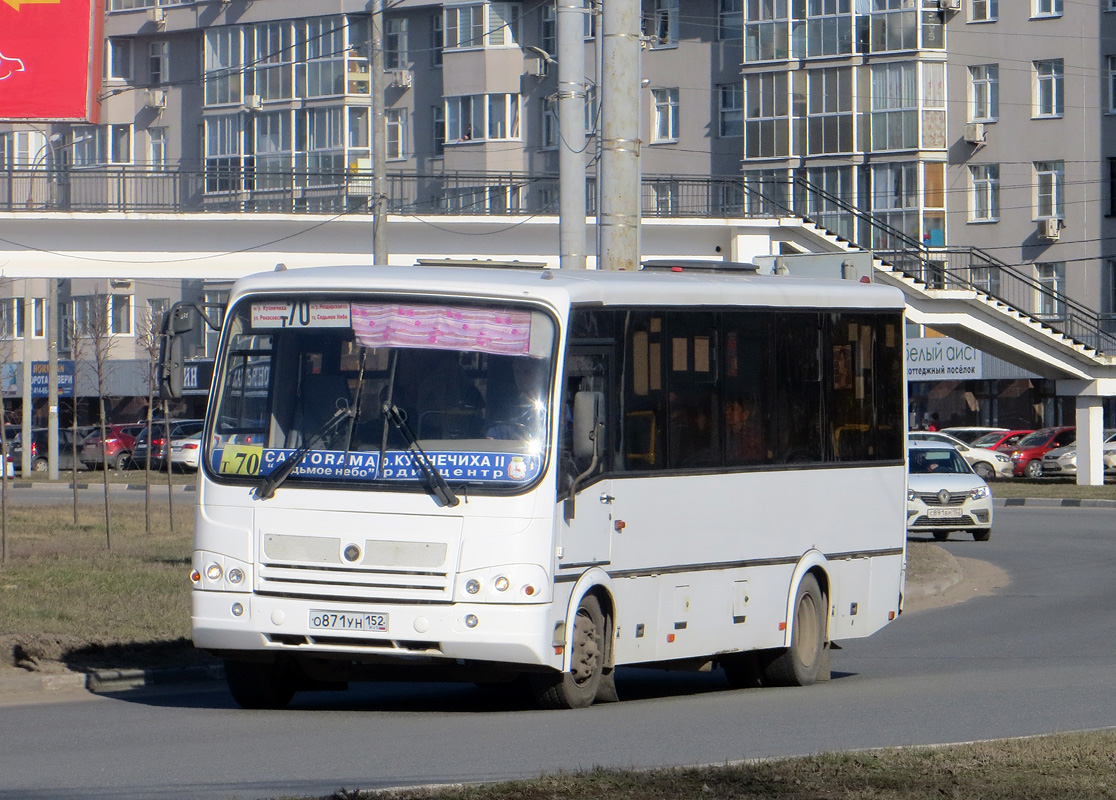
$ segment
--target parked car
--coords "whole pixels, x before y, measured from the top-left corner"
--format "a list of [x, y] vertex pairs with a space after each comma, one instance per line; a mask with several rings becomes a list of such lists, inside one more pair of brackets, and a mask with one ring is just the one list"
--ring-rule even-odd
[[[31, 431], [31, 469], [35, 472], [44, 473], [48, 471], [48, 428], [38, 428]], [[60, 427], [58, 431], [58, 468], [67, 471], [74, 469], [73, 444], [73, 435], [71, 430]], [[22, 433], [18, 433], [13, 437], [10, 453], [10, 458], [15, 471], [22, 471], [23, 447]], [[82, 470], [87, 468], [78, 458], [77, 469]]]
[[142, 424], [114, 424], [106, 426], [107, 435], [102, 448], [101, 432], [99, 427], [84, 440], [80, 456], [81, 460], [92, 469], [108, 467], [117, 470], [126, 469], [130, 463], [131, 452], [134, 445], [135, 438], [146, 426]]
[[1017, 477], [1037, 478], [1041, 476], [1043, 465], [1042, 460], [1045, 453], [1053, 449], [1067, 446], [1076, 442], [1076, 429], [1072, 427], [1050, 427], [1037, 430], [1022, 439], [1012, 448], [1010, 457], [1013, 465], [1013, 474]]
[[[144, 469], [150, 456], [152, 469], [164, 469], [166, 457], [166, 428], [163, 420], [154, 420], [152, 426], [152, 447], [148, 448], [146, 423], [136, 437], [131, 453], [131, 464], [139, 469]], [[171, 420], [170, 425], [170, 438], [172, 442], [176, 439], [181, 439], [201, 430], [204, 426], [204, 420]]]
[[203, 431], [198, 431], [192, 435], [181, 439], [171, 440], [171, 463], [172, 469], [179, 469], [191, 471], [196, 471], [199, 467], [199, 460], [202, 442]]
[[971, 446], [995, 450], [1006, 450], [1010, 456], [1010, 450], [1024, 437], [1033, 432], [1033, 429], [1014, 429], [1003, 432], [997, 432], [986, 434], [973, 442]]
[[916, 431], [909, 434], [909, 440], [940, 443], [954, 447], [975, 472], [984, 480], [1012, 477], [1012, 464], [1008, 455], [997, 451], [972, 446], [943, 432], [932, 432]]
[[987, 483], [975, 473], [956, 449], [947, 445], [930, 441], [909, 442], [908, 463], [907, 528], [909, 532], [930, 532], [935, 540], [945, 541], [952, 531], [969, 531], [977, 541], [986, 541], [990, 537], [993, 519], [992, 495]]
[[983, 427], [969, 426], [967, 427], [952, 427], [942, 428], [939, 432], [947, 434], [968, 444], [974, 444], [977, 439], [991, 433], [1006, 433], [1008, 429], [997, 427]]
[[[1042, 459], [1042, 474], [1054, 476], [1061, 475], [1076, 475], [1077, 471], [1076, 454], [1077, 448], [1074, 444], [1046, 451]], [[1104, 441], [1102, 455], [1105, 471], [1112, 471], [1116, 466], [1116, 429], [1105, 429], [1104, 434]]]

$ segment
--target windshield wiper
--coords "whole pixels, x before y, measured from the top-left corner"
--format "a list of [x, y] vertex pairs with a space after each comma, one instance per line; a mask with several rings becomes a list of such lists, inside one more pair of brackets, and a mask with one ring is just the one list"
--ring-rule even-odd
[[402, 434], [406, 441], [415, 461], [434, 495], [444, 506], [453, 507], [459, 504], [460, 500], [451, 489], [440, 472], [430, 459], [422, 448], [397, 407], [391, 403], [384, 403], [381, 409], [382, 416], [391, 422], [396, 429]]
[[339, 408], [332, 417], [328, 420], [293, 453], [268, 475], [266, 479], [255, 489], [254, 497], [259, 500], [266, 500], [271, 498], [276, 490], [293, 472], [306, 455], [321, 441], [336, 431], [344, 421], [355, 416], [356, 411], [347, 404], [343, 407]]

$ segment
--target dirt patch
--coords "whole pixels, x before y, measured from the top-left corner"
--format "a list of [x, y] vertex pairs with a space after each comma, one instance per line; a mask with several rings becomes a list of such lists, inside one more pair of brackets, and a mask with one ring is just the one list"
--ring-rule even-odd
[[116, 643], [94, 643], [84, 640], [18, 634], [0, 637], [0, 677], [5, 671], [56, 674], [71, 672], [87, 672], [99, 669], [162, 669], [214, 664], [218, 661], [211, 656], [195, 649], [188, 638], [165, 642]]
[[905, 598], [904, 611], [908, 613], [954, 605], [976, 597], [992, 595], [1009, 585], [1010, 578], [1007, 572], [987, 562], [976, 559], [950, 556], [955, 566], [956, 573], [943, 566], [934, 573], [932, 578], [912, 583]]

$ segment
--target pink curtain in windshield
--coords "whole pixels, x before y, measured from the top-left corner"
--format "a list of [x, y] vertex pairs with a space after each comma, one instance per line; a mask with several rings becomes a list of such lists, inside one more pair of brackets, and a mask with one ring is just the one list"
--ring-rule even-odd
[[529, 353], [531, 312], [429, 305], [379, 304], [353, 304], [351, 308], [352, 324], [358, 342], [367, 347], [405, 347], [468, 351], [505, 355], [525, 355]]

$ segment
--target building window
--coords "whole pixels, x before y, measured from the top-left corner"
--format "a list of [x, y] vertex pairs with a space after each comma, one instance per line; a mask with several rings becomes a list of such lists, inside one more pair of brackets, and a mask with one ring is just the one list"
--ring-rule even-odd
[[1064, 161], [1045, 161], [1043, 162], [1034, 162], [1035, 184], [1036, 189], [1035, 208], [1037, 218], [1062, 218], [1064, 214]]
[[1107, 90], [1107, 112], [1111, 114], [1116, 114], [1116, 56], [1106, 56], [1106, 66], [1105, 79]]
[[542, 5], [540, 16], [540, 47], [549, 54], [557, 54], [557, 27], [556, 6], [554, 0], [548, 0]]
[[514, 46], [521, 38], [518, 30], [519, 20], [519, 5], [510, 3], [500, 2], [475, 5], [467, 5], [444, 8], [444, 47], [449, 48], [468, 48]]
[[167, 127], [151, 127], [147, 129], [149, 144], [149, 149], [148, 160], [150, 165], [154, 167], [165, 168], [168, 162], [168, 131]]
[[237, 113], [205, 118], [205, 148], [206, 192], [236, 191], [241, 186], [241, 130], [242, 116]]
[[132, 335], [132, 295], [111, 294], [108, 299], [109, 305], [109, 321], [110, 325], [109, 332], [114, 335]]
[[1060, 319], [1064, 317], [1065, 307], [1065, 262], [1035, 263], [1038, 288], [1037, 293], [1037, 310], [1039, 318], [1048, 319]]
[[547, 150], [556, 149], [560, 138], [556, 102], [547, 98], [541, 105], [542, 116], [541, 121], [541, 148]]
[[132, 134], [132, 124], [122, 124], [106, 126], [76, 126], [71, 130], [72, 142], [72, 162], [75, 167], [91, 167], [115, 164], [133, 163]]
[[106, 41], [105, 62], [105, 79], [112, 81], [130, 81], [132, 77], [132, 60], [133, 52], [132, 39], [117, 39], [111, 38]]
[[743, 122], [744, 92], [742, 83], [733, 83], [718, 86], [719, 101], [718, 114], [718, 136], [723, 137], [743, 137]]
[[149, 43], [148, 54], [148, 79], [150, 84], [158, 85], [170, 82], [169, 67], [169, 43], [164, 40]]
[[844, 54], [851, 54], [853, 50], [852, 26], [853, 22], [849, 0], [813, 0], [805, 7], [806, 19], [805, 25], [806, 57]]
[[[872, 167], [872, 211], [887, 225], [905, 234], [910, 238], [920, 240], [919, 231], [920, 226], [919, 211], [918, 162], [879, 165]], [[872, 244], [880, 249], [887, 249], [891, 244], [877, 241]]]
[[854, 148], [853, 131], [853, 108], [852, 71], [849, 67], [808, 70], [807, 115], [807, 153], [812, 155], [827, 153], [831, 154], [852, 152]]
[[971, 121], [992, 122], [998, 120], [998, 65], [993, 64], [970, 66], [970, 90], [971, 94], [970, 115]]
[[32, 298], [32, 338], [44, 338], [46, 331], [46, 306], [47, 302], [46, 298]]
[[677, 142], [679, 135], [679, 90], [675, 88], [661, 88], [652, 90], [653, 105], [652, 110], [652, 143], [660, 143]]
[[1063, 0], [1034, 0], [1034, 9], [1033, 16], [1037, 17], [1042, 16], [1060, 16], [1063, 12]]
[[970, 17], [970, 22], [984, 22], [995, 21], [998, 17], [998, 0], [971, 0]]
[[520, 135], [519, 124], [520, 96], [516, 94], [501, 94], [447, 97], [445, 103], [446, 136], [448, 142], [464, 142], [487, 139], [492, 140], [518, 139]]
[[304, 61], [304, 74], [300, 70], [300, 82], [297, 90], [300, 96], [311, 97], [327, 97], [343, 95], [346, 89], [347, 65], [346, 58], [348, 51], [344, 21], [340, 16], [321, 19], [313, 19], [298, 23], [300, 27], [296, 33], [296, 38], [302, 45], [295, 49], [295, 59]]
[[385, 69], [406, 69], [410, 64], [408, 53], [408, 30], [406, 18], [394, 18], [386, 20], [384, 27], [384, 59]]
[[292, 31], [289, 23], [267, 23], [256, 26], [254, 33], [255, 42], [253, 60], [254, 93], [258, 95], [264, 100], [280, 100], [294, 98], [294, 49], [292, 45]]
[[430, 43], [432, 66], [441, 66], [443, 62], [443, 50], [445, 46], [444, 27], [444, 18], [441, 12], [440, 12], [431, 17]]
[[916, 49], [918, 45], [918, 11], [913, 0], [873, 0], [870, 21], [870, 48], [873, 53]]
[[877, 151], [918, 148], [918, 105], [916, 64], [912, 62], [878, 65], [871, 67], [871, 150]]
[[789, 58], [789, 20], [786, 2], [764, 2], [762, 3], [748, 3], [745, 10], [745, 62], [784, 59]]
[[232, 104], [242, 103], [242, 72], [239, 68], [243, 61], [243, 51], [242, 32], [240, 28], [231, 26], [224, 26], [213, 28], [207, 28], [205, 33], [204, 84], [205, 106]]
[[24, 337], [23, 308], [23, 298], [5, 298], [0, 301], [0, 336], [7, 339]]
[[[226, 308], [229, 301], [230, 294], [229, 290], [206, 290], [203, 294], [203, 301], [207, 304], [221, 307], [216, 319], [219, 328], [223, 324]], [[205, 341], [206, 345], [205, 356], [210, 358], [215, 357], [220, 335], [220, 330], [214, 330], [206, 325]]]
[[170, 302], [169, 298], [149, 298], [147, 301], [147, 310], [144, 324], [148, 331], [156, 334], [162, 330], [162, 323], [164, 316], [170, 307]]
[[432, 108], [432, 135], [434, 143], [434, 152], [436, 157], [440, 157], [444, 155], [447, 134], [445, 110], [444, 106], [436, 106]]
[[741, 40], [743, 36], [743, 0], [719, 0], [717, 36], [718, 40]]
[[401, 160], [406, 158], [405, 149], [405, 117], [406, 113], [404, 109], [388, 109], [385, 114], [386, 138], [386, 159], [391, 160]]
[[999, 198], [1000, 185], [999, 180], [999, 165], [979, 165], [970, 167], [972, 190], [970, 209], [970, 222], [994, 222], [998, 220], [1000, 203]]
[[643, 34], [650, 39], [652, 48], [670, 47], [678, 45], [679, 8], [679, 0], [650, 0], [645, 6]]
[[786, 72], [771, 72], [764, 74], [749, 74], [744, 78], [745, 98], [744, 154], [746, 158], [768, 158], [788, 155], [790, 122]]
[[1054, 59], [1033, 62], [1034, 72], [1034, 106], [1033, 113], [1035, 117], [1061, 117], [1064, 112], [1063, 89], [1063, 59]]

